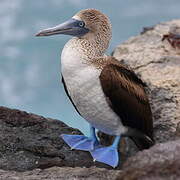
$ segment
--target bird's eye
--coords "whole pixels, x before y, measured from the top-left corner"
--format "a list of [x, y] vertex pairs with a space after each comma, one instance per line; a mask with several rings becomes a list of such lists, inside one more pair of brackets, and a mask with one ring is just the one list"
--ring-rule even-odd
[[84, 27], [85, 25], [86, 24], [82, 21], [80, 21], [79, 24], [80, 27]]

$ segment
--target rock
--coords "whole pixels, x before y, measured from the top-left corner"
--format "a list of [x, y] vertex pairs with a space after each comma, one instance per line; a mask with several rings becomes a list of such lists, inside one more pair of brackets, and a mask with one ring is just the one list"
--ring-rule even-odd
[[[88, 152], [73, 150], [75, 151], [70, 150], [70, 149], [59, 136], [63, 133], [72, 134], [80, 134], [80, 131], [69, 127], [63, 123], [63, 122], [28, 113], [23, 111], [11, 109], [4, 107], [0, 107], [0, 170], [0, 179], [4, 180], [13, 179], [87, 179], [103, 179], [105, 178], [114, 180], [119, 171], [115, 171], [111, 168], [106, 165], [96, 162], [94, 163], [92, 158]], [[106, 167], [107, 169], [101, 168]]]
[[137, 153], [136, 156], [129, 158], [125, 164], [124, 165], [122, 171], [117, 179], [118, 180], [137, 180], [135, 179], [142, 180], [171, 180], [169, 179], [175, 180], [180, 179], [180, 155], [179, 157], [180, 151], [180, 140], [175, 140], [177, 141], [172, 141], [162, 144], [158, 144], [151, 148], [152, 149], [142, 151]]
[[119, 45], [113, 52], [113, 56], [122, 62], [130, 66], [141, 78], [149, 87], [148, 91], [152, 109], [154, 120], [154, 130], [155, 138], [156, 142], [164, 142], [175, 139], [176, 135], [176, 131], [177, 125], [180, 121], [180, 62], [179, 49], [173, 49], [166, 40], [162, 42], [162, 38], [164, 34], [168, 34], [170, 29], [175, 26], [180, 27], [180, 20], [173, 20], [173, 21], [162, 23], [150, 28], [142, 33], [143, 34], [131, 38], [124, 43]]
[[60, 167], [52, 167], [44, 170], [38, 169], [37, 169], [30, 171], [23, 172], [9, 171], [0, 170], [0, 179], [3, 180], [45, 180], [43, 179], [52, 180], [86, 180], [84, 179], [91, 180], [115, 180], [120, 172], [120, 171], [109, 170], [102, 168], [93, 167], [89, 168], [82, 168], [78, 167], [74, 168]]
[[71, 134], [80, 134], [80, 131], [74, 129], [69, 127], [63, 123], [57, 120], [49, 119], [22, 111], [9, 109], [4, 107], [0, 107], [0, 165], [0, 169], [21, 171], [30, 170], [37, 168], [45, 169], [49, 167], [55, 166], [82, 167], [89, 167], [95, 165], [99, 167], [109, 167], [100, 163], [94, 163], [91, 156], [88, 152], [80, 151], [72, 151], [64, 142], [60, 137], [60, 134], [64, 133]]

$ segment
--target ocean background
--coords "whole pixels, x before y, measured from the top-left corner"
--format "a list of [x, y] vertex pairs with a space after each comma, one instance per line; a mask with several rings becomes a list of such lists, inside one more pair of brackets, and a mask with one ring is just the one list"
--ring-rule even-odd
[[108, 15], [111, 21], [113, 29], [113, 35], [111, 43], [107, 53], [110, 54], [116, 46], [129, 38], [138, 34], [142, 31], [143, 27], [151, 26], [164, 21], [180, 18], [180, 0], [147, 0], [149, 1], [141, 0], [90, 0], [33, 0], [29, 1], [25, 0], [0, 0], [0, 105], [19, 109], [60, 120], [71, 126], [79, 129], [86, 134], [88, 133], [88, 125], [84, 119], [78, 115], [65, 94], [61, 81], [60, 70], [60, 56], [63, 46], [71, 38], [65, 35], [40, 38], [34, 36], [39, 30], [53, 26], [61, 23], [73, 16], [79, 10], [87, 8], [96, 8]]

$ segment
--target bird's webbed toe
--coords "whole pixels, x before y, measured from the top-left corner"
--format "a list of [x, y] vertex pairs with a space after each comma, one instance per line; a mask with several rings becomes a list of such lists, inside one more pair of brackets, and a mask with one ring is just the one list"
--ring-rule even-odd
[[120, 136], [116, 136], [116, 137], [112, 145], [107, 147], [103, 147], [97, 148], [94, 150], [90, 151], [91, 154], [94, 160], [94, 161], [98, 161], [109, 165], [115, 168], [117, 166], [118, 166], [119, 161], [118, 146], [120, 140]]
[[70, 149], [75, 149], [79, 150], [88, 151], [94, 150], [99, 143], [97, 140], [91, 137], [87, 137], [83, 135], [72, 135], [62, 134], [61, 136], [66, 143], [72, 148]]
[[90, 151], [92, 156], [95, 162], [96, 161], [101, 162], [109, 165], [115, 168], [118, 165], [119, 161], [119, 157], [117, 149], [112, 147], [113, 146], [108, 146], [110, 147], [106, 147], [98, 148], [92, 151]]

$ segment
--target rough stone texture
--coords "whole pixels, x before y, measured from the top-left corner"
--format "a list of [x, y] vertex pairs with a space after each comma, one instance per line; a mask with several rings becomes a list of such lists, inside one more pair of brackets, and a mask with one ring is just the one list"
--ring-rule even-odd
[[95, 165], [101, 167], [109, 167], [100, 163], [93, 163], [92, 158], [88, 152], [78, 151], [72, 151], [64, 142], [60, 137], [60, 134], [64, 133], [71, 134], [81, 134], [78, 130], [73, 129], [69, 127], [63, 123], [57, 120], [49, 119], [22, 111], [9, 109], [4, 107], [0, 107], [0, 169], [9, 170], [14, 170], [21, 171], [30, 170], [35, 168], [39, 168], [43, 169], [54, 166], [85, 167], [89, 167]]
[[37, 169], [30, 171], [22, 172], [18, 172], [12, 171], [8, 172], [3, 170], [0, 170], [0, 179], [3, 180], [46, 180], [44, 179], [51, 180], [85, 180], [83, 179], [90, 180], [115, 180], [117, 177], [119, 173], [119, 171], [109, 170], [101, 168], [94, 167], [88, 168], [83, 168], [77, 167], [75, 168], [53, 167], [52, 168], [46, 169], [45, 170]]
[[176, 180], [180, 179], [180, 155], [179, 157], [180, 151], [180, 140], [175, 140], [177, 141], [173, 141], [162, 144], [158, 144], [151, 148], [152, 149], [142, 151], [137, 153], [136, 156], [129, 158], [125, 164], [124, 165], [122, 171], [117, 179], [118, 180], [163, 180]]
[[[180, 20], [176, 20], [169, 22], [160, 24], [149, 28], [145, 28], [141, 35], [131, 38], [127, 41], [116, 48], [113, 55], [122, 62], [132, 67], [135, 71], [144, 81], [149, 87], [147, 90], [151, 103], [153, 113], [155, 138], [157, 144], [149, 150], [142, 151], [133, 156], [136, 150], [132, 150], [132, 148], [126, 149], [126, 145], [122, 146], [121, 158], [124, 152], [131, 156], [124, 164], [121, 171], [116, 169], [115, 170], [109, 169], [106, 166], [99, 163], [93, 163], [89, 153], [80, 151], [71, 151], [67, 145], [58, 136], [63, 133], [76, 134], [81, 132], [68, 127], [60, 121], [49, 119], [43, 117], [17, 110], [12, 110], [4, 107], [0, 107], [0, 167], [0, 179], [5, 180], [25, 179], [29, 180], [42, 179], [105, 179], [134, 180], [138, 179], [143, 180], [180, 179], [180, 125], [180, 50], [172, 48], [167, 41], [161, 42], [163, 35], [168, 33], [172, 26], [180, 26]], [[104, 144], [109, 144], [112, 138], [101, 133], [100, 135]], [[126, 140], [122, 143], [126, 144]], [[106, 167], [106, 169], [99, 167]]]
[[102, 168], [93, 167], [87, 168], [77, 167], [73, 168], [69, 167], [53, 167], [45, 169], [35, 169], [31, 171], [20, 172], [0, 170], [0, 179], [3, 180], [25, 180], [23, 179], [32, 180], [46, 179], [50, 180], [63, 179], [72, 180], [70, 179], [78, 180], [82, 180], [86, 179], [93, 180], [102, 180], [106, 179], [109, 180], [113, 179], [122, 180], [175, 180], [180, 179], [180, 158], [179, 154], [180, 150], [180, 139], [175, 141], [171, 141], [163, 144], [158, 144], [151, 148], [152, 149], [142, 151], [137, 153], [136, 156], [130, 157], [124, 165], [122, 170], [109, 170]]
[[173, 49], [167, 41], [162, 42], [161, 40], [164, 34], [168, 33], [172, 26], [180, 27], [180, 20], [175, 20], [173, 21], [159, 24], [146, 30], [140, 35], [131, 38], [127, 41], [117, 47], [114, 51], [113, 55], [119, 60], [126, 64], [130, 65], [135, 71], [146, 83], [149, 87], [148, 91], [151, 103], [152, 110], [154, 118], [154, 129], [156, 142], [166, 142], [167, 140], [171, 140], [175, 138], [175, 133], [177, 126], [178, 122], [180, 122], [180, 54], [179, 56], [180, 50], [178, 49]]

